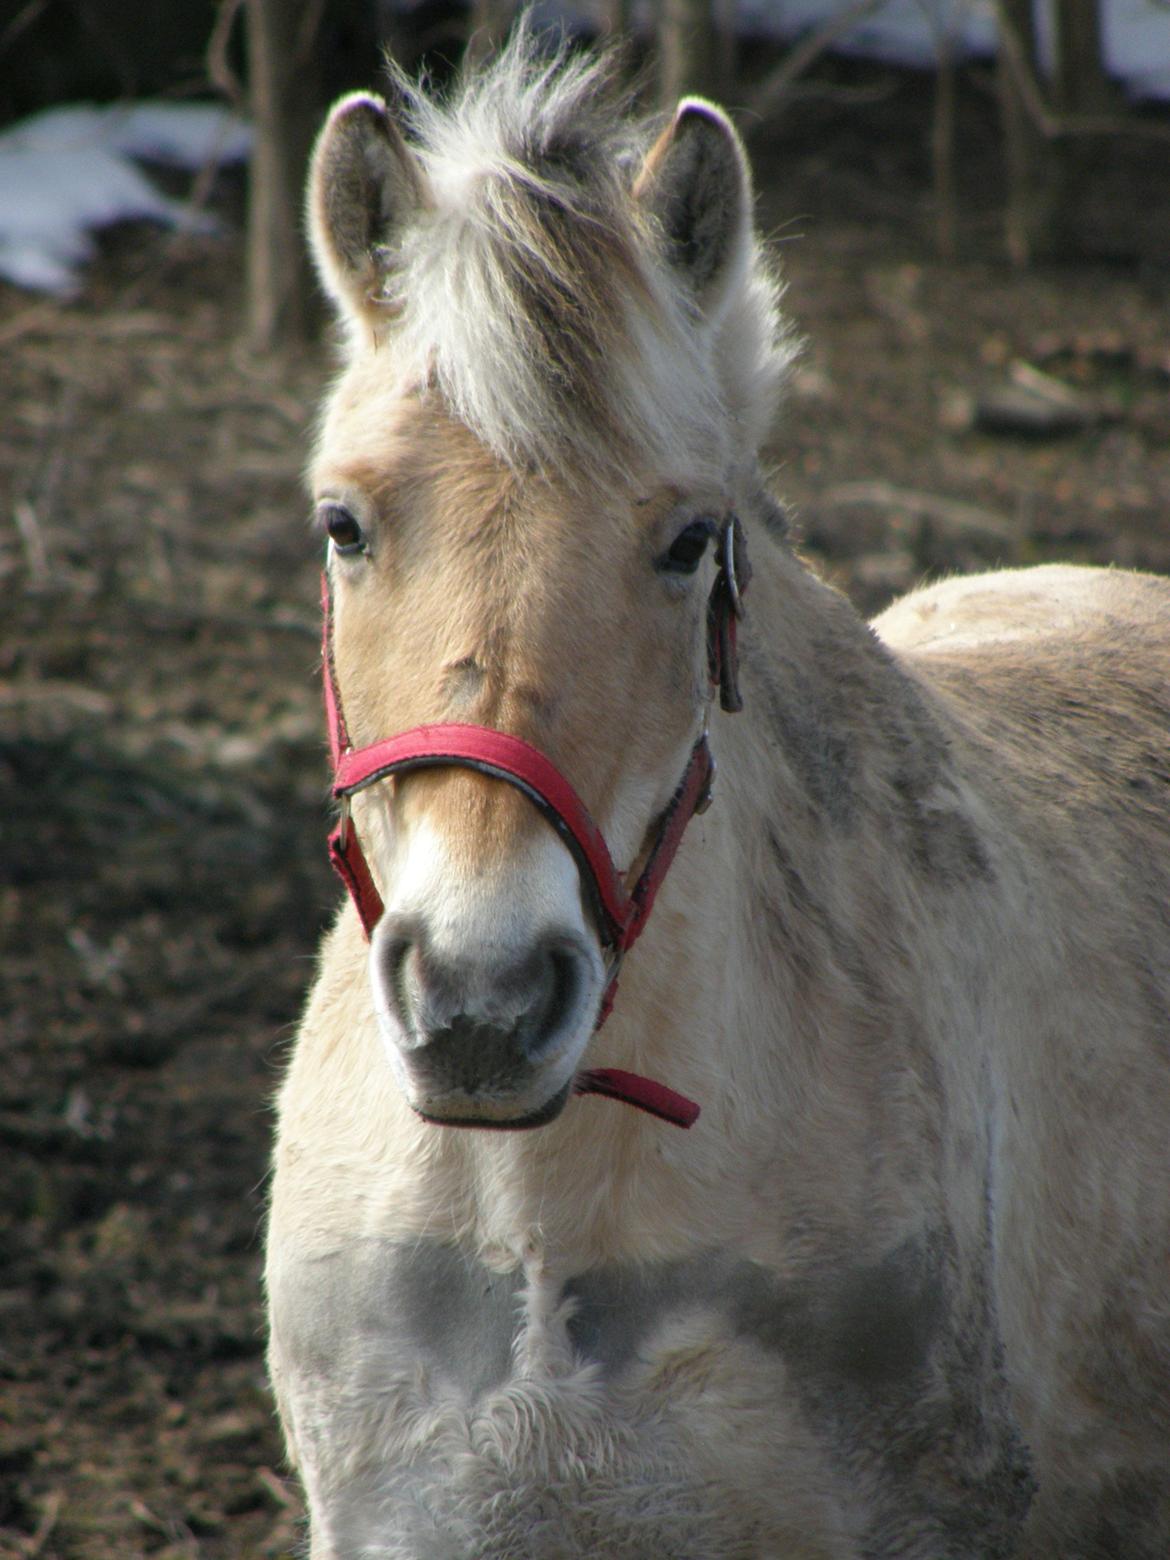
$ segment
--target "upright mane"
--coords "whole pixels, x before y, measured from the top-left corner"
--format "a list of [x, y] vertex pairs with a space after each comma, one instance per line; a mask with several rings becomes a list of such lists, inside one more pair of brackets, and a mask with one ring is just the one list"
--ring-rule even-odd
[[[699, 305], [676, 274], [660, 214], [640, 194], [664, 120], [632, 118], [613, 55], [588, 58], [554, 47], [523, 23], [489, 69], [461, 81], [444, 102], [391, 67], [393, 113], [422, 177], [413, 209], [396, 213], [374, 245], [377, 275], [359, 311], [350, 307], [351, 349], [384, 351], [396, 381], [430, 390], [503, 461], [517, 469], [553, 470], [592, 480], [630, 471], [635, 457], [695, 471], [696, 457], [722, 476], [729, 461], [752, 455], [773, 416], [775, 393], [792, 352], [778, 309], [779, 290], [746, 221], [741, 255], [716, 296]], [[338, 296], [317, 241], [325, 284]]]

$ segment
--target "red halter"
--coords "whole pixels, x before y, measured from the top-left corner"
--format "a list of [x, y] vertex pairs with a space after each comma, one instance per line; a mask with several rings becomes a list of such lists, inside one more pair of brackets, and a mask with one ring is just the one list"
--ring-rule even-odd
[[[518, 737], [475, 724], [437, 723], [420, 726], [355, 750], [348, 737], [333, 662], [330, 588], [327, 575], [322, 575], [324, 695], [334, 776], [332, 793], [341, 806], [340, 822], [329, 838], [330, 859], [350, 893], [368, 940], [383, 912], [383, 903], [371, 876], [349, 809], [353, 794], [392, 775], [423, 768], [453, 765], [471, 769], [513, 785], [536, 806], [572, 854], [588, 892], [602, 942], [609, 954], [609, 976], [595, 1028], [601, 1028], [613, 1007], [622, 960], [641, 932], [690, 818], [710, 805], [715, 768], [705, 733], [696, 742], [676, 793], [657, 823], [654, 839], [633, 890], [627, 890], [603, 837], [572, 785], [541, 751]], [[742, 613], [741, 594], [750, 575], [742, 529], [732, 516], [719, 531], [719, 566], [708, 604], [708, 659], [710, 676], [720, 689], [722, 708], [732, 711], [742, 708], [737, 679], [736, 624]], [[699, 1115], [699, 1106], [660, 1084], [617, 1069], [597, 1069], [580, 1073], [574, 1089], [623, 1100], [675, 1124], [689, 1127]]]

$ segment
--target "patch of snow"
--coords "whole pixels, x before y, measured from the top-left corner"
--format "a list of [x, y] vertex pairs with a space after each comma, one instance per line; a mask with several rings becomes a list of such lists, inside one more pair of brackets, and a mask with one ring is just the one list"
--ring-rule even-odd
[[[994, 10], [989, 0], [888, 0], [842, 35], [833, 46], [838, 52], [914, 68], [931, 68], [936, 64], [939, 51], [936, 40], [945, 40], [954, 59], [991, 56], [996, 46]], [[740, 29], [752, 35], [789, 41], [823, 26], [834, 13], [847, 9], [845, 0], [738, 0], [737, 13]]]
[[110, 110], [111, 143], [124, 156], [151, 160], [193, 170], [211, 163], [222, 165], [244, 161], [250, 153], [252, 141], [251, 127], [237, 116], [214, 104], [173, 104], [144, 102]]
[[1124, 84], [1130, 97], [1135, 99], [1170, 101], [1170, 17], [1162, 0], [1104, 0], [1101, 18], [1104, 57], [1109, 73]]
[[[212, 229], [212, 220], [163, 195], [136, 164], [136, 159], [193, 169], [246, 159], [252, 142], [248, 125], [215, 105], [146, 103], [101, 108], [79, 104], [45, 111], [0, 133], [0, 276], [18, 285], [67, 297], [78, 291], [78, 270], [93, 253], [92, 232], [122, 219], [149, 219], [177, 228]], [[926, 69], [936, 64], [940, 37], [956, 58], [989, 57], [996, 49], [993, 0], [887, 0], [840, 38], [835, 47], [845, 52]], [[1102, 31], [1106, 67], [1133, 98], [1170, 100], [1170, 33], [1164, 0], [1103, 0]], [[822, 24], [848, 0], [735, 0], [736, 25], [741, 33], [790, 41]], [[587, 0], [534, 0], [538, 23], [561, 21], [574, 31], [587, 26], [593, 8]], [[1042, 41], [1046, 39], [1047, 6], [1036, 0]], [[649, 25], [649, 9], [644, 3], [634, 7], [644, 31]], [[419, 0], [391, 0], [398, 10], [409, 11]]]
[[[834, 47], [841, 52], [916, 68], [930, 68], [938, 61], [937, 39], [945, 40], [954, 58], [992, 57], [997, 47], [995, 8], [991, 0], [886, 0], [839, 39]], [[1164, 0], [1102, 0], [1101, 24], [1103, 54], [1107, 73], [1122, 83], [1131, 99], [1170, 99], [1170, 29]], [[737, 27], [748, 34], [789, 41], [824, 24], [834, 13], [843, 10], [848, 0], [736, 0]], [[1049, 69], [1053, 51], [1050, 10], [1044, 0], [1035, 0], [1035, 13], [1043, 65]]]
[[[955, 60], [993, 57], [997, 51], [996, 0], [882, 0], [833, 43], [834, 51], [911, 68], [931, 69], [938, 63], [940, 39]], [[1107, 73], [1122, 84], [1130, 98], [1170, 100], [1170, 20], [1167, 16], [1168, 0], [1100, 0], [1103, 55]], [[727, 0], [736, 31], [741, 35], [790, 43], [821, 27], [853, 4], [853, 0]], [[563, 24], [571, 34], [596, 29], [603, 8], [594, 0], [531, 0], [539, 26]], [[1050, 69], [1052, 54], [1050, 0], [1033, 0], [1043, 68]], [[650, 36], [656, 12], [651, 0], [632, 0], [633, 27], [644, 37]], [[394, 9], [408, 14], [424, 0], [386, 0]]]
[[179, 229], [214, 231], [214, 220], [162, 194], [132, 159], [144, 159], [195, 170], [210, 162], [229, 163], [247, 157], [251, 133], [241, 120], [212, 105], [144, 103], [138, 105], [103, 107], [75, 105], [48, 110], [23, 121], [0, 134], [0, 275], [19, 286], [67, 297], [77, 293], [79, 268], [93, 255], [92, 231], [122, 220], [146, 219]]

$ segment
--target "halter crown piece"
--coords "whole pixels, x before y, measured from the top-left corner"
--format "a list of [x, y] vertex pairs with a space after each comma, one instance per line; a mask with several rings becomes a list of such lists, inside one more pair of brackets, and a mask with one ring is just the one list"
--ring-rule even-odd
[[[333, 661], [331, 595], [327, 573], [322, 575], [324, 693], [333, 772], [332, 795], [341, 805], [340, 821], [328, 840], [330, 860], [347, 887], [368, 940], [384, 909], [349, 812], [354, 793], [393, 775], [436, 766], [465, 767], [513, 785], [536, 807], [573, 855], [589, 898], [608, 961], [609, 976], [595, 1028], [599, 1030], [613, 1008], [622, 960], [641, 932], [690, 818], [710, 805], [715, 769], [705, 730], [697, 741], [673, 798], [656, 823], [644, 864], [633, 888], [628, 891], [602, 835], [570, 782], [539, 749], [513, 735], [475, 724], [435, 723], [419, 726], [355, 750], [348, 738]], [[733, 712], [743, 708], [738, 685], [737, 624], [743, 613], [742, 596], [750, 577], [744, 534], [736, 516], [728, 516], [718, 532], [718, 568], [707, 606], [707, 655], [710, 680], [719, 688], [722, 709]], [[698, 1105], [663, 1085], [622, 1070], [604, 1068], [580, 1072], [574, 1090], [624, 1101], [674, 1124], [689, 1128], [700, 1114]]]

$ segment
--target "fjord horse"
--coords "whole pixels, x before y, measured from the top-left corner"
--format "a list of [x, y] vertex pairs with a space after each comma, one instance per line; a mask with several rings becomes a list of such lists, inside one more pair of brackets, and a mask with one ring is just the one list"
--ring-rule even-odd
[[441, 105], [396, 77], [390, 102], [358, 93], [337, 103], [315, 148], [309, 197], [313, 253], [347, 336], [311, 470], [319, 526], [327, 540], [325, 676], [340, 823], [331, 848], [352, 895], [330, 934], [281, 1098], [268, 1254], [272, 1382], [310, 1510], [312, 1560], [882, 1560], [1140, 1560], [1170, 1555], [1170, 588], [1156, 577], [1058, 567], [956, 580], [912, 594], [869, 627], [800, 561], [757, 463], [791, 348], [753, 222], [749, 173], [738, 137], [717, 107], [687, 99], [665, 127], [637, 124], [615, 104], [605, 63], [544, 56], [524, 28], [498, 61]]

